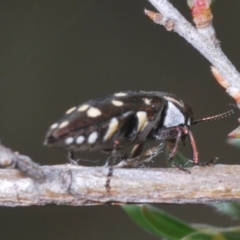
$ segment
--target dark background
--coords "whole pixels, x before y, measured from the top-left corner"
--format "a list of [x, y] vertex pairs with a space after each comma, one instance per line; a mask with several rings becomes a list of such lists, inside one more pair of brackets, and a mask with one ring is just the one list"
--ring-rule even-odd
[[[174, 93], [191, 105], [197, 118], [214, 115], [230, 109], [233, 101], [215, 81], [209, 70], [209, 63], [191, 46], [176, 34], [167, 31], [162, 27], [154, 24], [142, 13], [145, 7], [152, 9], [147, 0], [131, 1], [124, 0], [120, 1], [104, 0], [26, 1], [0, 1], [0, 136], [3, 144], [26, 155], [43, 165], [62, 164], [66, 163], [66, 153], [55, 149], [48, 149], [42, 145], [44, 135], [50, 125], [56, 121], [66, 110], [87, 100], [124, 90], [146, 90], [165, 91]], [[42, 207], [0, 208], [0, 225], [1, 239], [139, 239], [157, 239], [136, 226], [125, 214], [119, 206], [81, 207], [46, 206]], [[237, 127], [238, 109], [236, 115], [223, 120], [199, 125], [193, 128], [202, 161], [218, 156], [221, 164], [238, 164], [238, 150], [226, 144], [226, 134]], [[240, 1], [217, 1], [213, 8], [215, 28], [225, 53], [238, 69], [240, 60], [239, 49], [240, 36], [239, 19]], [[158, 206], [189, 222], [210, 224], [220, 226], [232, 226], [240, 223], [216, 214], [209, 206], [183, 205], [160, 205]], [[174, 0], [174, 4], [191, 21], [190, 13], [185, 1]], [[81, 158], [94, 159], [105, 158], [99, 153], [80, 153]], [[191, 153], [189, 145], [183, 149], [189, 157]], [[155, 161], [163, 159], [163, 153]]]

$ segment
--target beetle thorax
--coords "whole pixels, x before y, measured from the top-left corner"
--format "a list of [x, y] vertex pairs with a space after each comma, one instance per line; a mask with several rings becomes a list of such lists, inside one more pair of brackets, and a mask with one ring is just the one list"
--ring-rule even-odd
[[184, 124], [186, 124], [186, 118], [184, 114], [181, 110], [180, 107], [176, 106], [173, 102], [169, 101], [167, 103], [164, 120], [163, 122], [163, 126], [167, 128], [177, 126]]

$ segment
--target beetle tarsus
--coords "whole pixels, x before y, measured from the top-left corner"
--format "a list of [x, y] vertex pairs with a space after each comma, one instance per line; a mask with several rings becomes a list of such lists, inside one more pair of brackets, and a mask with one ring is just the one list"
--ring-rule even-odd
[[177, 168], [179, 170], [185, 172], [183, 173], [187, 173], [190, 174], [191, 172], [187, 169], [185, 168], [181, 165], [176, 165], [174, 161], [172, 160], [174, 159], [167, 159], [169, 160], [171, 165], [173, 168]]
[[108, 192], [109, 192], [111, 188], [110, 184], [111, 178], [113, 174], [113, 167], [115, 163], [118, 156], [117, 149], [118, 146], [120, 142], [119, 141], [115, 141], [114, 144], [113, 149], [110, 156], [107, 161], [108, 167], [109, 165], [108, 172], [106, 180], [105, 187], [107, 191]]
[[185, 168], [181, 165], [177, 166], [177, 169], [184, 172], [185, 173], [191, 174], [191, 172], [187, 169]]
[[192, 163], [196, 166], [205, 167], [212, 166], [216, 164], [218, 160], [218, 157], [216, 157], [211, 160], [207, 162], [204, 162]]

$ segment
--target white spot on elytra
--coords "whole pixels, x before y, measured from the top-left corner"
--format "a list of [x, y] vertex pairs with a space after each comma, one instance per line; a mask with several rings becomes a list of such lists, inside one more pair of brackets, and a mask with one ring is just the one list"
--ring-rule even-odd
[[73, 141], [74, 140], [73, 137], [68, 137], [67, 139], [66, 137], [65, 144], [70, 145]]
[[144, 101], [146, 105], [150, 105], [151, 101], [151, 99], [145, 98], [143, 98], [143, 102]]
[[95, 143], [98, 137], [98, 133], [95, 131], [96, 132], [92, 132], [88, 137], [88, 143], [91, 144]]
[[121, 101], [116, 100], [112, 100], [111, 103], [116, 106], [122, 106], [123, 104], [123, 102]]
[[127, 96], [127, 93], [121, 92], [117, 92], [119, 93], [115, 93], [114, 96], [122, 97], [123, 96]]
[[67, 126], [69, 123], [69, 121], [66, 121], [62, 122], [59, 126], [59, 128], [63, 128]]
[[137, 130], [138, 132], [142, 130], [147, 120], [147, 113], [144, 111], [139, 111], [138, 113], [137, 111], [137, 115], [136, 113], [138, 120], [138, 128]]
[[66, 114], [69, 114], [73, 112], [76, 108], [77, 107], [74, 107], [70, 108], [67, 112], [66, 110]]
[[78, 138], [77, 136], [76, 142], [77, 144], [81, 144], [85, 141], [85, 137], [83, 136], [79, 136]]
[[165, 116], [163, 126], [166, 127], [171, 127], [180, 125], [185, 123], [185, 119], [184, 115], [180, 110], [179, 108], [175, 106], [172, 102], [169, 101], [167, 104], [168, 104], [167, 110]]
[[55, 123], [51, 125], [50, 128], [50, 129], [54, 129], [58, 127], [58, 123]]
[[88, 111], [87, 110], [87, 115], [90, 117], [96, 117], [101, 115], [102, 114], [100, 110], [98, 108], [90, 107]]
[[117, 131], [119, 123], [120, 122], [116, 119], [118, 118], [112, 118], [109, 123], [108, 129], [104, 137], [104, 141], [105, 141], [111, 138], [113, 134]]
[[87, 110], [89, 107], [89, 105], [87, 104], [85, 104], [81, 106], [78, 108], [78, 111], [82, 112], [83, 111]]

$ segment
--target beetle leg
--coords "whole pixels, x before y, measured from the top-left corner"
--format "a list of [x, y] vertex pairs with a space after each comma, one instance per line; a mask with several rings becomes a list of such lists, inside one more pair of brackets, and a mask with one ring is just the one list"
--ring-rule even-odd
[[199, 162], [198, 153], [197, 149], [196, 142], [191, 131], [189, 130], [188, 129], [188, 134], [190, 141], [192, 150], [193, 160], [192, 160], [194, 165], [202, 166], [202, 167], [206, 166], [210, 166], [215, 165], [218, 160], [218, 158], [216, 157], [213, 159], [207, 162]]
[[111, 187], [110, 186], [110, 181], [113, 174], [113, 166], [115, 163], [118, 156], [117, 152], [117, 148], [120, 143], [117, 139], [114, 143], [113, 150], [112, 149], [111, 154], [108, 159], [107, 162], [109, 166], [108, 172], [105, 185], [106, 190], [109, 192]]
[[[137, 167], [141, 164], [143, 164], [147, 162], [149, 162], [155, 157], [161, 153], [163, 148], [163, 143], [160, 143], [159, 145], [146, 150], [146, 151], [140, 153], [140, 150], [138, 151], [139, 155], [135, 155], [135, 157], [133, 158], [127, 158], [127, 156], [125, 156], [125, 160], [121, 161], [121, 162], [114, 166], [114, 168], [132, 167]], [[138, 149], [140, 149], [140, 146], [138, 146], [140, 144], [136, 144], [133, 148], [133, 150], [139, 147]], [[143, 142], [142, 144], [142, 149], [143, 147]]]
[[113, 149], [112, 154], [108, 159], [107, 161], [109, 164], [109, 166], [106, 180], [105, 187], [108, 192], [109, 192], [111, 187], [110, 186], [110, 181], [113, 174], [113, 165], [115, 161], [116, 157], [114, 156], [115, 150], [114, 151]]
[[75, 160], [74, 157], [74, 152], [72, 151], [68, 151], [67, 154], [67, 158], [70, 163], [70, 164], [74, 165], [78, 165], [78, 160]]
[[195, 165], [203, 167], [208, 166], [212, 166], [216, 164], [218, 160], [218, 157], [216, 157], [211, 160], [207, 162], [199, 162], [196, 164]]
[[106, 161], [104, 165], [106, 167], [108, 167], [110, 164], [111, 158], [114, 154], [114, 157], [122, 159], [127, 159], [127, 158], [126, 154], [122, 154], [118, 152], [117, 152], [116, 148], [113, 155], [113, 150], [105, 150], [101, 151], [102, 153], [108, 156], [109, 156]]
[[152, 160], [152, 158], [153, 158], [159, 155], [162, 151], [164, 144], [161, 142], [160, 144], [145, 151], [142, 155], [144, 157], [148, 157], [141, 162], [148, 162]]
[[182, 132], [181, 129], [178, 128], [177, 137], [176, 135], [175, 141], [173, 147], [172, 147], [168, 157], [168, 161], [169, 160], [171, 161], [174, 157], [176, 153], [178, 146], [180, 140], [182, 136]]
[[128, 167], [135, 167], [139, 165], [139, 161], [141, 157], [142, 152], [144, 147], [144, 143], [138, 143], [140, 144], [135, 144], [130, 154], [129, 159], [126, 160], [127, 166]]
[[173, 159], [176, 154], [176, 153], [178, 146], [179, 142], [182, 138], [183, 137], [187, 135], [189, 130], [187, 128], [181, 127], [180, 129], [180, 126], [177, 130], [177, 133], [173, 147], [171, 149], [170, 153], [168, 157], [168, 160], [171, 161], [171, 166], [177, 168], [182, 171], [187, 172], [185, 173], [189, 173], [191, 172], [180, 165], [177, 166], [173, 160]]
[[212, 166], [216, 164], [218, 160], [218, 157], [213, 158], [212, 160], [205, 162], [199, 162], [195, 164], [193, 163], [195, 166], [205, 167], [208, 166]]
[[134, 146], [131, 152], [130, 157], [131, 158], [135, 158], [141, 155], [141, 154], [143, 150], [144, 145], [145, 144], [142, 143], [138, 144], [134, 145]]
[[193, 164], [196, 165], [200, 164], [199, 163], [198, 154], [196, 143], [196, 142], [191, 131], [189, 130], [188, 129], [188, 134], [191, 146], [193, 159], [191, 160], [193, 160]]
[[136, 144], [134, 145], [132, 150], [129, 156], [124, 156], [124, 160], [121, 161], [121, 162], [114, 166], [118, 168], [123, 167], [127, 168], [136, 167], [140, 164], [139, 161], [141, 157], [141, 154], [143, 150], [144, 144], [142, 143], [138, 144]]
[[171, 166], [180, 170], [186, 173], [192, 173], [187, 169], [185, 168], [181, 165], [176, 165], [174, 161], [172, 161], [171, 164]]

